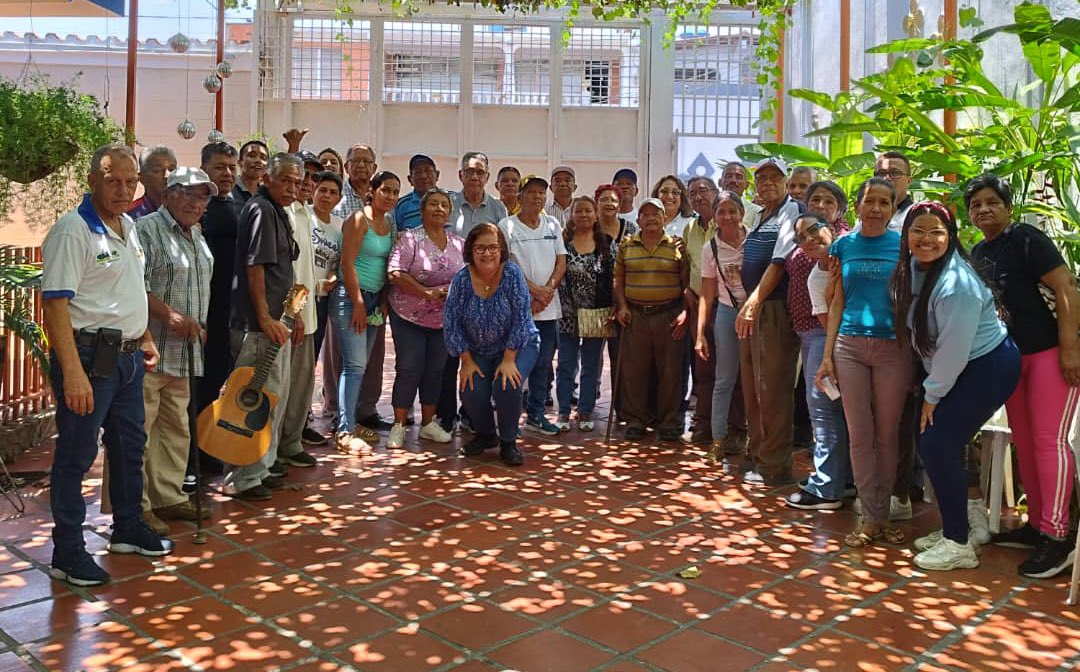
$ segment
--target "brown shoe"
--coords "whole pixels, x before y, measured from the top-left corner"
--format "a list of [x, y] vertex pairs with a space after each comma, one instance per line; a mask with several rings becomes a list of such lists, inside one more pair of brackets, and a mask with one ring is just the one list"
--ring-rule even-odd
[[[197, 521], [195, 504], [189, 500], [168, 506], [154, 509], [154, 513], [160, 518], [164, 520], [172, 520]], [[202, 515], [203, 519], [208, 519], [211, 515], [205, 506], [202, 511]]]
[[152, 511], [143, 511], [143, 520], [153, 531], [159, 535], [164, 536], [169, 533], [169, 526]]
[[372, 446], [358, 434], [342, 433], [335, 435], [335, 446], [338, 452], [352, 456], [364, 456], [371, 455], [372, 451]]

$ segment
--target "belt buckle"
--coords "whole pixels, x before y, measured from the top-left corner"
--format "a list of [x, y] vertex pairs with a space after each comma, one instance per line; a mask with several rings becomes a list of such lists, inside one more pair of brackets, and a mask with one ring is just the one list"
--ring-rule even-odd
[[129, 354], [138, 351], [138, 341], [133, 339], [130, 340], [122, 341], [121, 346], [121, 352]]

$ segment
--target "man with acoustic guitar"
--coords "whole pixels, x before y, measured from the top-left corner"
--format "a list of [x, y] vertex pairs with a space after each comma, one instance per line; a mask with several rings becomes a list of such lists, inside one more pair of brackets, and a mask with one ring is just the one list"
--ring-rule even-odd
[[[255, 366], [261, 359], [272, 360], [265, 383], [264, 392], [278, 396], [287, 393], [290, 382], [291, 344], [300, 344], [304, 335], [304, 320], [297, 314], [290, 330], [281, 320], [285, 300], [294, 282], [293, 261], [300, 253], [286, 210], [297, 199], [303, 176], [302, 160], [288, 154], [276, 154], [270, 160], [263, 184], [245, 206], [239, 219], [231, 320], [233, 350], [237, 352], [236, 367]], [[225, 484], [239, 500], [262, 501], [270, 499], [274, 490], [285, 486], [283, 478], [270, 474], [270, 467], [276, 462], [284, 405], [278, 404], [271, 409], [269, 421], [270, 443], [267, 452], [254, 464], [226, 466]]]
[[114, 525], [108, 548], [111, 553], [135, 553], [146, 556], [164, 556], [172, 550], [172, 543], [145, 525], [141, 512], [143, 451], [145, 443], [143, 381], [145, 372], [154, 368], [159, 356], [148, 325], [148, 300], [143, 281], [144, 255], [134, 223], [127, 215], [139, 181], [138, 161], [129, 146], [115, 144], [98, 149], [91, 160], [88, 180], [91, 190], [76, 209], [63, 215], [50, 230], [43, 244], [42, 293], [45, 325], [51, 346], [50, 377], [56, 401], [57, 442], [51, 473], [51, 507], [54, 520], [51, 577], [79, 586], [96, 586], [108, 582], [111, 577], [87, 552], [82, 532], [86, 511], [81, 482], [97, 456], [99, 431], [104, 429], [103, 443], [107, 454]]

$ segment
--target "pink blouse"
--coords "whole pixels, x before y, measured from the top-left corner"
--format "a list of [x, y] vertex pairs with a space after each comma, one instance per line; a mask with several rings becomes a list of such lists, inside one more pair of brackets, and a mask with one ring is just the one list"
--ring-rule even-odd
[[[399, 236], [391, 252], [388, 262], [388, 272], [398, 271], [406, 273], [423, 286], [429, 288], [447, 288], [457, 271], [464, 267], [463, 251], [464, 239], [447, 230], [447, 243], [444, 250], [440, 250], [428, 236], [423, 226], [403, 231]], [[438, 329], [443, 328], [445, 300], [430, 301], [408, 292], [396, 285], [390, 287], [389, 302], [392, 309], [403, 319], [425, 328]]]

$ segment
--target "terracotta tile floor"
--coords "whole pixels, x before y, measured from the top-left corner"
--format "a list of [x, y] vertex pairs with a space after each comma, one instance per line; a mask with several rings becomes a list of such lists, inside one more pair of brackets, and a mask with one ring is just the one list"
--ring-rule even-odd
[[[788, 490], [748, 491], [692, 448], [602, 442], [602, 433], [524, 440], [526, 467], [507, 469], [493, 455], [464, 459], [451, 446], [416, 445], [414, 428], [409, 448], [359, 460], [317, 448], [318, 467], [289, 475], [296, 487], [261, 505], [212, 496], [206, 545], [194, 545], [191, 525], [173, 523], [177, 552], [161, 561], [105, 553], [109, 518], [99, 514], [100, 463], [87, 479], [88, 545], [115, 577], [110, 585], [84, 590], [51, 581], [46, 574], [51, 551], [48, 490], [30, 490], [26, 515], [0, 510], [0, 670], [355, 670], [414, 672], [521, 670], [526, 672], [784, 670], [1080, 670], [1080, 608], [1064, 606], [1066, 580], [1028, 581], [1014, 574], [1023, 552], [986, 548], [980, 569], [930, 576], [913, 567], [911, 549], [885, 546], [846, 550], [841, 537], [855, 522], [850, 510], [818, 515], [786, 509], [779, 500]], [[938, 517], [932, 505], [921, 504], [906, 529], [910, 537], [931, 531]], [[48, 443], [17, 460], [14, 470], [47, 470], [52, 449]], [[701, 570], [698, 579], [681, 579], [678, 572], [693, 565]], [[796, 467], [805, 472], [807, 457], [800, 452]]]

